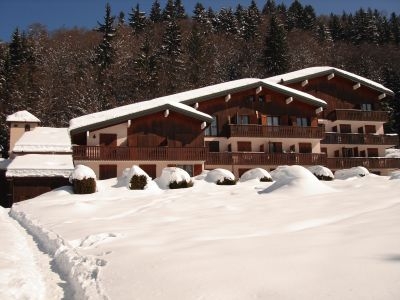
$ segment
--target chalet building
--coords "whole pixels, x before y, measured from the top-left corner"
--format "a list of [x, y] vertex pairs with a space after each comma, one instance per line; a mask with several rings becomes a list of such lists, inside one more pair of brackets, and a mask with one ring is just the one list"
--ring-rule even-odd
[[6, 164], [5, 176], [0, 176], [0, 180], [3, 180], [2, 186], [6, 187], [7, 197], [2, 196], [3, 206], [9, 207], [13, 203], [32, 198], [56, 188], [69, 184], [69, 176], [74, 168], [71, 142], [68, 128], [61, 128], [39, 127], [40, 120], [26, 111], [21, 111], [7, 117], [7, 122], [10, 128], [10, 160], [2, 162], [4, 166]]
[[313, 67], [273, 77], [267, 79], [315, 96], [325, 100], [328, 105], [319, 117], [319, 125], [325, 127], [325, 136], [321, 141], [321, 152], [327, 154], [326, 166], [333, 170], [362, 166], [377, 174], [387, 174], [396, 168], [400, 168], [399, 159], [393, 158], [385, 158], [385, 149], [399, 145], [399, 136], [384, 134], [384, 125], [388, 120], [388, 114], [381, 105], [381, 101], [387, 97], [393, 97], [394, 93], [380, 84], [346, 71], [330, 67]]
[[[74, 165], [83, 164], [93, 169], [100, 180], [120, 176], [125, 168], [137, 164], [153, 178], [160, 175], [163, 168], [169, 166], [179, 166], [195, 177], [205, 169], [224, 168], [230, 170], [237, 176], [251, 168], [260, 167], [271, 170], [280, 165], [323, 165], [335, 170], [359, 166], [367, 167], [371, 171], [385, 175], [400, 167], [400, 158], [385, 158], [385, 149], [399, 145], [398, 135], [385, 135], [383, 127], [389, 116], [382, 108], [381, 99], [394, 96], [392, 91], [377, 83], [351, 73], [331, 67], [314, 67], [265, 79], [247, 78], [219, 84], [154, 99], [83, 116], [71, 120], [69, 128], [53, 128], [39, 127], [40, 120], [26, 112], [18, 112], [7, 119], [10, 126], [10, 157], [14, 159], [7, 165], [6, 177], [11, 183], [10, 194], [14, 202], [33, 196], [31, 184], [45, 178], [47, 182], [55, 182], [54, 187], [65, 182]], [[43, 184], [43, 190], [50, 188], [50, 184]]]
[[300, 164], [305, 165], [324, 164], [327, 155], [320, 153], [320, 142], [324, 135], [324, 129], [318, 126], [318, 115], [327, 105], [325, 101], [297, 90], [264, 80], [256, 79], [242, 79], [121, 107], [72, 119], [70, 123], [70, 132], [73, 145], [75, 163], [84, 164], [92, 168], [101, 179], [118, 176], [127, 167], [137, 164], [152, 177], [159, 176], [165, 166], [179, 166], [192, 175], [200, 174], [202, 170], [220, 167], [229, 169], [238, 175], [251, 168], [258, 166], [271, 169], [283, 164]]

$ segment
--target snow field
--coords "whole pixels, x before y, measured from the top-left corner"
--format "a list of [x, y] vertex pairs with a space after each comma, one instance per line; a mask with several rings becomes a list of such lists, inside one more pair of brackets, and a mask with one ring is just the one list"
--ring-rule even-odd
[[17, 221], [40, 243], [39, 247], [52, 257], [59, 272], [67, 278], [68, 282], [71, 286], [69, 293], [73, 294], [74, 299], [108, 299], [101, 287], [98, 277], [100, 271], [100, 267], [104, 266], [106, 262], [102, 260], [83, 256], [78, 254], [74, 249], [64, 242], [63, 238], [57, 234], [44, 228], [39, 222], [27, 216], [23, 211], [19, 211], [15, 206], [9, 213]]
[[[398, 267], [400, 243], [400, 187], [396, 181], [383, 176], [354, 177], [350, 180], [319, 181], [311, 172], [300, 166], [283, 166], [270, 173], [276, 182], [240, 181], [234, 186], [219, 186], [207, 178], [209, 171], [192, 179], [196, 182], [191, 189], [172, 190], [155, 187], [141, 191], [128, 190], [118, 179], [99, 181], [99, 192], [88, 195], [73, 195], [67, 189], [54, 191], [12, 207], [24, 225], [47, 244], [50, 252], [62, 252], [67, 247], [66, 261], [58, 261], [76, 284], [77, 294], [83, 299], [107, 297], [114, 299], [254, 299], [400, 299], [400, 271]], [[74, 272], [74, 267], [81, 262], [81, 268]]]

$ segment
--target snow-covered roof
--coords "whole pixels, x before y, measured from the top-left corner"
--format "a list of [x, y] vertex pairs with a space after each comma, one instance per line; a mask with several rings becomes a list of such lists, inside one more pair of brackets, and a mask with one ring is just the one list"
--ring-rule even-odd
[[377, 91], [393, 96], [394, 92], [391, 90], [376, 82], [366, 78], [344, 70], [332, 67], [326, 66], [320, 66], [318, 67], [312, 67], [303, 69], [288, 73], [266, 78], [266, 80], [276, 83], [291, 83], [305, 80], [306, 79], [318, 77], [328, 75], [333, 73], [338, 76], [346, 78], [359, 83]]
[[36, 117], [27, 111], [25, 110], [21, 111], [19, 111], [15, 113], [8, 116], [7, 115], [6, 121], [9, 122], [27, 122], [40, 123], [41, 121]]
[[25, 132], [19, 140], [15, 144], [13, 151], [17, 153], [22, 152], [28, 152], [35, 153], [43, 152], [47, 153], [60, 152], [72, 153], [72, 148], [68, 128], [35, 127], [32, 131]]
[[7, 167], [6, 176], [9, 177], [61, 177], [68, 178], [74, 169], [72, 155], [61, 155], [39, 154], [28, 154], [15, 157]]
[[127, 120], [137, 118], [149, 114], [165, 110], [169, 110], [184, 114], [199, 120], [208, 122], [212, 122], [213, 118], [209, 115], [201, 112], [191, 107], [178, 102], [170, 101], [160, 98], [151, 100], [135, 103], [115, 108], [108, 110], [82, 116], [70, 120], [70, 124], [69, 131], [75, 133], [94, 129], [100, 126], [107, 126], [127, 121]]
[[306, 93], [267, 80], [263, 80], [255, 78], [245, 78], [195, 89], [150, 100], [123, 106], [108, 110], [87, 115], [70, 120], [70, 131], [74, 133], [93, 129], [100, 125], [107, 126], [119, 122], [123, 122], [129, 119], [141, 116], [168, 108], [208, 122], [212, 122], [212, 117], [193, 108], [188, 105], [233, 93], [253, 88], [263, 87], [293, 97], [297, 100], [319, 107], [324, 107], [327, 105], [325, 101]]

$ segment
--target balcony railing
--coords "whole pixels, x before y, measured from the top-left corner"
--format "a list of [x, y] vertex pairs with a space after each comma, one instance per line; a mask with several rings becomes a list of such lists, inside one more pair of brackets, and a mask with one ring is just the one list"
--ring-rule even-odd
[[371, 145], [399, 145], [399, 137], [396, 135], [386, 135], [364, 134], [352, 134], [330, 133], [325, 133], [325, 139], [321, 140], [321, 144], [348, 144]]
[[298, 138], [321, 139], [324, 137], [324, 127], [306, 127], [284, 126], [270, 126], [253, 124], [243, 125], [230, 124], [229, 127], [230, 137], [258, 137], [281, 138]]
[[350, 157], [346, 158], [327, 158], [327, 167], [331, 169], [345, 169], [360, 166], [370, 169], [393, 169], [400, 168], [400, 158], [389, 158], [367, 157], [368, 158], [360, 157]]
[[293, 165], [297, 164], [302, 165], [326, 165], [326, 154], [312, 153], [268, 153], [246, 152], [228, 152], [222, 153], [214, 152], [216, 153], [211, 152], [207, 154], [206, 165], [271, 165], [275, 166], [280, 165]]
[[155, 160], [162, 161], [204, 161], [206, 158], [207, 148], [203, 147], [191, 148], [193, 147], [181, 147], [177, 148], [171, 147], [120, 147], [86, 146], [73, 146], [73, 156], [75, 160], [95, 160], [112, 161], [135, 160], [151, 161]]
[[328, 114], [327, 118], [332, 121], [340, 120], [359, 121], [370, 121], [387, 122], [389, 117], [388, 112], [384, 111], [367, 111], [351, 109], [336, 109]]

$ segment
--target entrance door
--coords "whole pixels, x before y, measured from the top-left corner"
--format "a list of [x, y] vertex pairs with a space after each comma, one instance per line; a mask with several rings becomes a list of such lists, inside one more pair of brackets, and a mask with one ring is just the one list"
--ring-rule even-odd
[[117, 165], [100, 165], [99, 168], [99, 179], [102, 180], [106, 179], [113, 178], [117, 177]]

